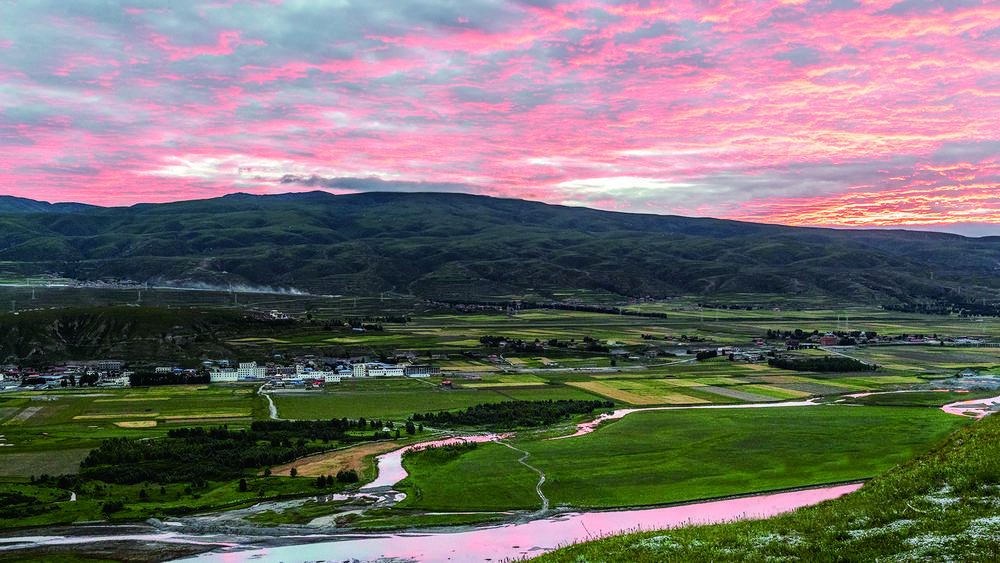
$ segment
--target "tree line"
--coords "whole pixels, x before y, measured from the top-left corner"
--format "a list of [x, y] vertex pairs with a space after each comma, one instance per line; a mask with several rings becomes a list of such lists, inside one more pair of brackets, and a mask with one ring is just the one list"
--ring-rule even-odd
[[[250, 430], [231, 430], [224, 426], [207, 429], [202, 427], [171, 429], [165, 438], [155, 440], [123, 438], [106, 439], [81, 462], [80, 477], [120, 484], [133, 484], [146, 481], [165, 483], [236, 478], [251, 470], [288, 463], [296, 459], [329, 449], [331, 442], [345, 443], [386, 438], [388, 433], [382, 431], [381, 421], [333, 419], [313, 421], [254, 421]], [[378, 427], [377, 431], [370, 435], [348, 434], [347, 431], [360, 431]]]
[[841, 356], [823, 356], [819, 357], [796, 359], [774, 358], [768, 360], [768, 365], [780, 369], [800, 371], [827, 372], [857, 372], [876, 371], [879, 367], [874, 364], [868, 364], [852, 358]]
[[613, 401], [591, 400], [549, 400], [547, 401], [510, 401], [495, 403], [480, 404], [464, 410], [421, 413], [417, 413], [412, 416], [412, 421], [425, 423], [432, 426], [446, 427], [467, 426], [486, 426], [499, 429], [508, 429], [520, 427], [533, 427], [554, 424], [573, 415], [590, 413], [597, 409], [614, 407]]

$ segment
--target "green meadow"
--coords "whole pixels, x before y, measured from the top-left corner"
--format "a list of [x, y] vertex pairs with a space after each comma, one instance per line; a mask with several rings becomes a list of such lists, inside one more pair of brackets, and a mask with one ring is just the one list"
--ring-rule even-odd
[[28, 391], [0, 394], [0, 434], [7, 445], [3, 449], [4, 463], [0, 465], [0, 478], [21, 478], [33, 475], [75, 473], [81, 460], [104, 439], [115, 437], [154, 438], [165, 435], [168, 429], [186, 426], [213, 426], [217, 425], [248, 426], [252, 420], [266, 417], [267, 407], [253, 386], [214, 386], [202, 385], [126, 389], [94, 388], [40, 392]]
[[[694, 409], [638, 412], [604, 425], [595, 432], [570, 439], [544, 440], [511, 440], [512, 445], [531, 454], [525, 462], [544, 472], [547, 478], [541, 490], [554, 506], [586, 508], [651, 505], [873, 477], [928, 449], [954, 431], [969, 424], [971, 420], [924, 408], [818, 406], [753, 409]], [[426, 510], [537, 509], [541, 501], [534, 491], [539, 476], [516, 462], [520, 454], [499, 444], [486, 444], [443, 464], [422, 462], [417, 456], [403, 458], [409, 472], [405, 490], [413, 492], [404, 506]], [[455, 494], [455, 475], [462, 475], [461, 494]]]
[[722, 561], [810, 561], [819, 563], [853, 561], [952, 561], [985, 562], [1000, 559], [1000, 543], [997, 536], [996, 494], [1000, 480], [1000, 419], [992, 415], [951, 435], [933, 448], [887, 470], [854, 493], [763, 520], [745, 520], [706, 526], [691, 526], [660, 530], [642, 530], [596, 539], [565, 547], [532, 559], [540, 563], [564, 563], [590, 561], [613, 563], [712, 563]]

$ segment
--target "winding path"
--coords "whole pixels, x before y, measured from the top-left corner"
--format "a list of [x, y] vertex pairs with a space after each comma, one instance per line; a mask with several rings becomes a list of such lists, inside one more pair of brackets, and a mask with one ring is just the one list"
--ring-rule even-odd
[[536, 486], [536, 491], [542, 502], [542, 507], [540, 512], [546, 512], [549, 508], [549, 501], [542, 492], [541, 488], [546, 480], [546, 474], [537, 468], [528, 464], [525, 460], [530, 457], [530, 453], [515, 447], [505, 442], [496, 439], [496, 443], [503, 445], [513, 450], [520, 452], [524, 454], [518, 461], [521, 464], [539, 474], [540, 478]]

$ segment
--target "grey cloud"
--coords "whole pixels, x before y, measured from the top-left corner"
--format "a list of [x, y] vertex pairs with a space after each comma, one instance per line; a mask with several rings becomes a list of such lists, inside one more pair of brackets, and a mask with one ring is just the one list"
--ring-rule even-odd
[[942, 9], [946, 12], [953, 12], [964, 9], [977, 7], [983, 5], [982, 0], [903, 0], [894, 4], [890, 7], [877, 13], [877, 15], [885, 15], [902, 16], [918, 14], [925, 14], [938, 9]]
[[457, 86], [451, 88], [451, 92], [456, 99], [461, 102], [471, 102], [493, 104], [501, 103], [508, 100], [506, 97], [494, 91], [476, 87], [466, 86]]
[[795, 67], [812, 66], [820, 63], [826, 58], [825, 54], [822, 50], [810, 47], [800, 46], [783, 52], [777, 53], [773, 56], [774, 59], [788, 61]]
[[353, 177], [325, 178], [317, 176], [305, 176], [287, 175], [281, 178], [280, 183], [284, 185], [294, 185], [308, 187], [317, 187], [358, 191], [415, 192], [470, 193], [482, 192], [483, 190], [475, 186], [457, 183], [439, 182], [386, 181], [376, 178], [359, 178]]
[[959, 162], [978, 162], [987, 159], [1000, 157], [1000, 139], [993, 140], [958, 142], [952, 142], [946, 143], [932, 153], [931, 159], [934, 164], [949, 164]]

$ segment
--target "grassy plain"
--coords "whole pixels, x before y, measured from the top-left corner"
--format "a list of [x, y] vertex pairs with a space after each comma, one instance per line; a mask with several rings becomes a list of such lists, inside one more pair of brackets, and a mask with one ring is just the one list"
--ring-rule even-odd
[[531, 560], [540, 563], [564, 563], [590, 561], [621, 563], [751, 561], [810, 561], [814, 562], [873, 561], [956, 561], [983, 562], [1000, 560], [1000, 542], [996, 533], [1000, 522], [996, 500], [1000, 478], [1000, 419], [992, 415], [951, 436], [936, 447], [894, 467], [849, 495], [764, 520], [751, 520], [707, 526], [694, 526], [663, 530], [644, 530], [569, 546]]
[[[952, 432], [971, 421], [932, 409], [875, 407], [855, 408], [823, 405], [807, 407], [782, 407], [759, 409], [689, 409], [633, 413], [584, 436], [562, 440], [519, 440], [514, 445], [532, 455], [525, 461], [547, 474], [543, 492], [553, 504], [580, 507], [607, 507], [658, 504], [812, 484], [872, 477], [926, 450]], [[512, 455], [500, 446], [483, 446], [444, 465], [410, 463], [407, 486], [421, 493], [408, 500], [407, 507], [438, 510], [484, 508], [536, 508], [539, 500], [533, 493], [537, 475], [525, 472]], [[456, 493], [454, 475], [470, 475], [461, 482], [461, 494]], [[488, 503], [490, 497], [503, 499], [503, 507]]]
[[0, 408], [17, 413], [0, 423], [0, 441], [8, 445], [3, 447], [4, 463], [0, 464], [0, 477], [26, 478], [32, 475], [75, 473], [81, 460], [104, 439], [115, 437], [154, 438], [165, 435], [168, 429], [183, 426], [211, 426], [224, 424], [249, 426], [250, 421], [268, 412], [262, 398], [256, 396], [256, 386], [203, 386], [173, 386], [127, 389], [93, 388], [38, 392], [26, 391], [0, 394]]
[[491, 511], [515, 509], [541, 509], [541, 500], [534, 490], [539, 478], [538, 474], [518, 462], [523, 453], [502, 445], [489, 442], [480, 445], [476, 448], [444, 463], [421, 464], [412, 462], [413, 456], [404, 456], [404, 467], [410, 475], [397, 485], [398, 489], [407, 493], [407, 497], [399, 506], [403, 508], [431, 509], [437, 511]]

